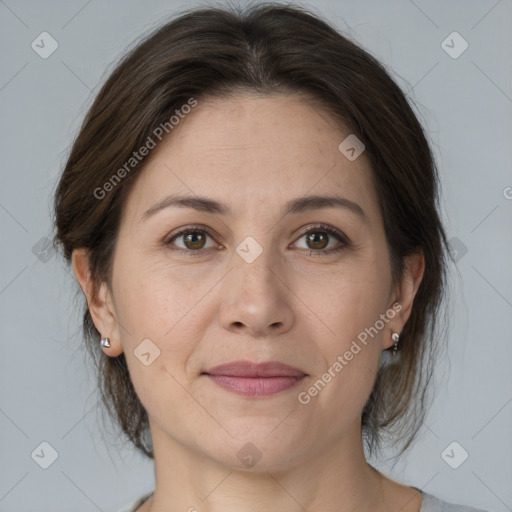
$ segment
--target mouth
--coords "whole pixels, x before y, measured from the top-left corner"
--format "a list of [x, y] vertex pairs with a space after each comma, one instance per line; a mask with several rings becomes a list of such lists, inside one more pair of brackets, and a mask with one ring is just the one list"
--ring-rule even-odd
[[276, 361], [272, 361], [263, 363], [254, 363], [247, 361], [234, 361], [229, 363], [220, 365], [209, 369], [202, 373], [221, 388], [243, 396], [260, 397], [271, 396], [294, 387], [305, 378], [309, 375], [299, 369]]

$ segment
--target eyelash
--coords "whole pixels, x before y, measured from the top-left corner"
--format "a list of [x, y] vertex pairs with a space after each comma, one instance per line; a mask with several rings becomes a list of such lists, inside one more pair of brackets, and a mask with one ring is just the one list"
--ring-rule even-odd
[[[334, 248], [317, 250], [310, 249], [309, 251], [310, 255], [324, 255], [336, 253], [351, 246], [351, 242], [349, 240], [343, 233], [328, 225], [324, 224], [320, 224], [310, 227], [308, 230], [303, 232], [297, 239], [298, 240], [304, 236], [312, 232], [324, 232], [340, 241], [340, 245]], [[170, 246], [172, 242], [183, 234], [196, 233], [198, 232], [205, 233], [213, 239], [215, 239], [209, 229], [203, 225], [195, 225], [184, 228], [169, 238], [164, 239], [163, 244], [166, 247]], [[178, 248], [172, 248], [171, 250], [180, 252], [195, 256], [201, 256], [206, 249], [193, 250]]]

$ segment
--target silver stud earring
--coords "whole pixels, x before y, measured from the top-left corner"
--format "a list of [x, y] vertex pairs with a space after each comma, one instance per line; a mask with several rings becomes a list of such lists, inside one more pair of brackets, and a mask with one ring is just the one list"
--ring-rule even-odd
[[110, 348], [111, 346], [110, 339], [107, 337], [103, 337], [105, 338], [101, 338], [101, 346], [103, 347]]
[[395, 342], [393, 346], [392, 347], [392, 356], [395, 356], [397, 352], [398, 348], [398, 342], [400, 338], [400, 336], [397, 332], [393, 332], [392, 335], [392, 340]]

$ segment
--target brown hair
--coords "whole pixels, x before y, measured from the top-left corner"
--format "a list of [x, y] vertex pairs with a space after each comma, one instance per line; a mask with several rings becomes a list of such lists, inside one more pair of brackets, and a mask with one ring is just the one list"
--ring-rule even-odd
[[[399, 363], [381, 368], [362, 414], [363, 437], [370, 453], [381, 448], [383, 435], [388, 433], [390, 441], [403, 444], [401, 454], [409, 446], [423, 422], [438, 341], [437, 331], [446, 282], [447, 240], [438, 212], [438, 175], [433, 156], [422, 127], [402, 91], [376, 59], [317, 15], [301, 7], [266, 3], [244, 8], [203, 7], [185, 11], [138, 43], [119, 63], [101, 89], [87, 114], [72, 148], [55, 194], [55, 245], [62, 244], [64, 257], [70, 262], [73, 249], [87, 248], [90, 256], [90, 269], [96, 283], [110, 282], [112, 258], [122, 207], [136, 176], [143, 168], [144, 160], [134, 163], [100, 200], [96, 191], [111, 179], [160, 126], [192, 98], [221, 97], [239, 91], [251, 91], [263, 94], [298, 93], [316, 99], [344, 126], [364, 142], [380, 204], [395, 282], [404, 272], [404, 258], [422, 248], [425, 259], [425, 272], [414, 301], [411, 314], [401, 334], [401, 355]], [[85, 341], [97, 369], [102, 400], [111, 417], [135, 446], [149, 457], [154, 456], [146, 411], [139, 400], [131, 382], [124, 354], [112, 359], [104, 355], [86, 301], [83, 322]]]

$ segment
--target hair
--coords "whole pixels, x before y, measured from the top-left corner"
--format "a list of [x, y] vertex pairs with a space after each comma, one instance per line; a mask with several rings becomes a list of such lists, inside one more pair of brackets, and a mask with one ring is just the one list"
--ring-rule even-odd
[[[133, 156], [190, 99], [224, 98], [236, 93], [277, 94], [297, 94], [316, 100], [324, 109], [364, 143], [378, 197], [390, 258], [393, 282], [398, 282], [405, 270], [404, 257], [422, 251], [426, 267], [408, 319], [401, 334], [399, 363], [381, 366], [361, 418], [363, 439], [370, 454], [381, 450], [383, 438], [402, 447], [401, 454], [408, 448], [425, 418], [431, 379], [436, 361], [438, 319], [446, 288], [448, 245], [439, 214], [438, 172], [428, 140], [404, 93], [375, 58], [319, 16], [300, 6], [265, 3], [242, 8], [205, 6], [187, 10], [146, 36], [121, 59], [95, 98], [74, 141], [54, 196], [55, 247], [61, 245], [64, 258], [70, 263], [73, 250], [87, 248], [90, 270], [95, 286], [104, 281], [111, 287], [112, 260], [123, 204], [148, 158], [134, 161]], [[99, 336], [85, 300], [83, 319], [83, 337], [96, 368], [102, 402], [110, 416], [135, 447], [154, 459], [148, 416], [133, 387], [124, 355], [106, 358], [99, 343]], [[110, 187], [104, 186], [116, 173], [120, 179]]]

